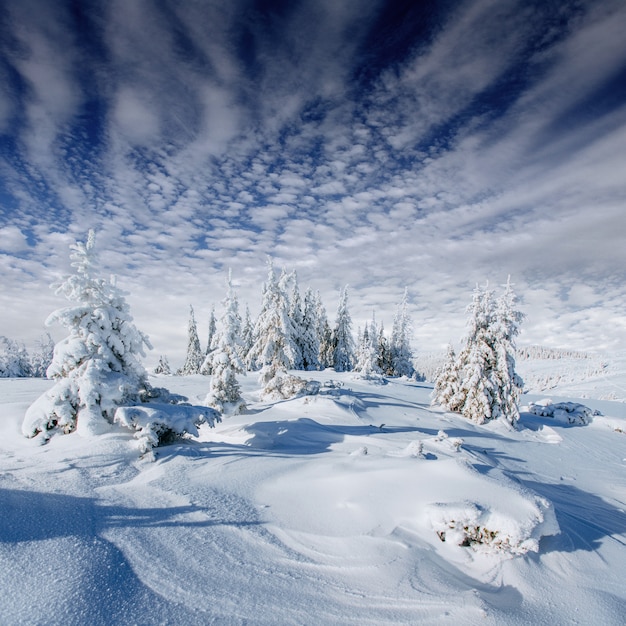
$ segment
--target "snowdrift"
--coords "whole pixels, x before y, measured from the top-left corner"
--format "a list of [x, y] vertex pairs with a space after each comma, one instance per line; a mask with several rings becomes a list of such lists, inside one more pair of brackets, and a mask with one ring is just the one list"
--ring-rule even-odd
[[[58, 436], [44, 446], [22, 436], [20, 426], [25, 409], [52, 384], [46, 381], [0, 380], [0, 581], [0, 621], [4, 624], [36, 623], [91, 624], [353, 624], [466, 623], [507, 624], [551, 622], [622, 623], [626, 602], [622, 581], [626, 575], [626, 485], [622, 404], [602, 403], [602, 414], [580, 429], [550, 417], [523, 411], [519, 431], [497, 422], [482, 427], [429, 406], [430, 386], [406, 380], [380, 385], [339, 373], [310, 373], [316, 393], [288, 400], [261, 399], [252, 376], [242, 381], [248, 413], [225, 418], [213, 428], [204, 423], [184, 438], [156, 449], [154, 463], [137, 457], [135, 431], [115, 428], [98, 437]], [[196, 407], [207, 394], [206, 376], [158, 378]], [[127, 413], [125, 419], [140, 427], [156, 415]], [[51, 593], [51, 582], [64, 593]]]

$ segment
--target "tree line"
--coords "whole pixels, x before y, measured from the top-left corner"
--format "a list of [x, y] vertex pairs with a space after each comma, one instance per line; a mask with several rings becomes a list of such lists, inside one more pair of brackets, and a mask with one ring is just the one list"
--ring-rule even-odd
[[[263, 287], [261, 311], [253, 325], [248, 312], [242, 320], [230, 273], [220, 319], [209, 325], [210, 339], [206, 351], [201, 351], [193, 311], [190, 315], [187, 358], [179, 373], [188, 374], [203, 371], [212, 374], [208, 394], [201, 406], [191, 406], [186, 399], [151, 385], [142, 362], [146, 348], [153, 349], [147, 336], [136, 328], [123, 292], [118, 288], [114, 278], [102, 279], [95, 249], [95, 233], [91, 230], [86, 241], [71, 245], [73, 273], [52, 286], [71, 303], [51, 313], [45, 324], [59, 323], [70, 331], [67, 337], [56, 344], [46, 375], [56, 382], [29, 407], [21, 429], [27, 437], [42, 435], [46, 441], [56, 432], [92, 435], [105, 432], [116, 424], [133, 430], [144, 453], [175, 435], [197, 434], [197, 427], [204, 422], [212, 426], [224, 415], [246, 410], [237, 377], [247, 371], [257, 371], [263, 398], [287, 398], [304, 393], [315, 393], [315, 384], [291, 373], [294, 369], [311, 370], [333, 367], [338, 372], [355, 371], [364, 379], [414, 374], [410, 344], [411, 325], [407, 310], [407, 291], [398, 307], [389, 341], [374, 318], [358, 334], [356, 343], [353, 338], [347, 287], [342, 290], [332, 329], [318, 295], [307, 290], [302, 301], [294, 272], [277, 275], [270, 259], [267, 279]], [[492, 290], [477, 287], [470, 308], [469, 333], [458, 358], [450, 347], [448, 362], [438, 373], [432, 401], [479, 423], [501, 417], [515, 426], [522, 383], [515, 371], [514, 344], [523, 315], [516, 309], [516, 298], [509, 280], [502, 296], [496, 299]]]

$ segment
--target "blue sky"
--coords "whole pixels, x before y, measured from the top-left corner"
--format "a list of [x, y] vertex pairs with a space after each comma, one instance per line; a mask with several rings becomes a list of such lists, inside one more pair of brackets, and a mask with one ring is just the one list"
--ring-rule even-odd
[[342, 285], [350, 284], [350, 306], [356, 326], [375, 313], [388, 327], [405, 286], [409, 287], [417, 350], [434, 350], [463, 336], [466, 307], [476, 282], [501, 285], [510, 273], [527, 315], [521, 342], [580, 349], [622, 349], [626, 343], [626, 215], [626, 7], [622, 1], [570, 2], [493, 0], [458, 2], [376, 2], [372, 0], [258, 1], [128, 0], [94, 1], [0, 0], [0, 334], [29, 341], [42, 334], [44, 317], [64, 303], [47, 286], [69, 270], [68, 244], [96, 227], [103, 272], [116, 274], [127, 291], [137, 325], [151, 336], [156, 353], [169, 353], [174, 361], [184, 353], [188, 304], [194, 305], [202, 334], [211, 306], [224, 298], [227, 267], [231, 267], [240, 299], [257, 311], [268, 253], [278, 266], [297, 270], [301, 286], [320, 290], [332, 321]]

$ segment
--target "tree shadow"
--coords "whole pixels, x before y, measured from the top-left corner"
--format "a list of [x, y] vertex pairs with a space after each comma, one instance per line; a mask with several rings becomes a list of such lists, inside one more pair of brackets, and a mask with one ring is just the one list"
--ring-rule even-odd
[[62, 537], [95, 537], [107, 529], [129, 527], [137, 528], [160, 527], [206, 527], [220, 525], [228, 525], [242, 527], [261, 524], [258, 520], [218, 519], [210, 519], [203, 507], [190, 505], [173, 507], [137, 508], [99, 503], [96, 499], [76, 496], [0, 488], [0, 543], [13, 543], [44, 540]]
[[522, 479], [521, 483], [528, 488], [551, 501], [561, 530], [559, 535], [544, 537], [541, 542], [540, 553], [555, 552], [596, 551], [604, 540], [608, 537], [622, 546], [626, 546], [626, 512], [597, 496], [567, 484], [544, 483]]
[[381, 433], [410, 432], [418, 432], [419, 428], [386, 426], [383, 428], [369, 424], [353, 426], [347, 425], [329, 425], [321, 424], [310, 418], [301, 418], [293, 420], [258, 422], [247, 426], [246, 431], [253, 435], [248, 444], [253, 448], [274, 451], [280, 451], [292, 454], [310, 455], [329, 451], [332, 445], [343, 441], [346, 436], [362, 437]]

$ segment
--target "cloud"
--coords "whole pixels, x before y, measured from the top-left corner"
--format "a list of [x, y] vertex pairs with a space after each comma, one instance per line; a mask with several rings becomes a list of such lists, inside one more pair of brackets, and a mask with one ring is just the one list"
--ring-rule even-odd
[[[153, 336], [157, 352], [184, 353], [187, 306], [193, 302], [200, 321], [223, 295], [223, 273], [229, 265], [240, 284], [240, 300], [257, 310], [267, 253], [280, 265], [297, 268], [302, 285], [319, 289], [332, 318], [341, 286], [349, 282], [354, 323], [363, 325], [374, 309], [387, 328], [405, 286], [410, 288], [418, 347], [425, 350], [456, 340], [464, 331], [464, 310], [475, 282], [504, 282], [511, 273], [528, 308], [523, 341], [568, 347], [613, 346], [626, 339], [619, 311], [626, 307], [623, 287], [624, 241], [622, 157], [626, 140], [626, 109], [617, 94], [626, 51], [623, 39], [626, 11], [619, 2], [556, 5], [468, 0], [449, 10], [438, 4], [432, 23], [392, 22], [383, 2], [331, 1], [277, 4], [271, 11], [243, 2], [111, 2], [97, 11], [85, 5], [81, 32], [66, 2], [46, 3], [39, 14], [29, 4], [10, 10], [11, 29], [20, 46], [3, 48], [13, 82], [5, 83], [0, 116], [17, 116], [0, 163], [7, 201], [0, 225], [4, 256], [3, 301], [15, 306], [26, 275], [37, 288], [24, 291], [25, 301], [6, 324], [7, 333], [22, 337], [50, 296], [39, 296], [54, 274], [69, 271], [67, 244], [95, 225], [105, 273], [115, 272], [130, 296], [137, 324]], [[400, 38], [387, 43], [378, 39], [385, 33]]]
[[0, 229], [0, 252], [9, 253], [20, 253], [26, 251], [28, 248], [27, 238], [21, 230], [15, 226], [7, 226]]

